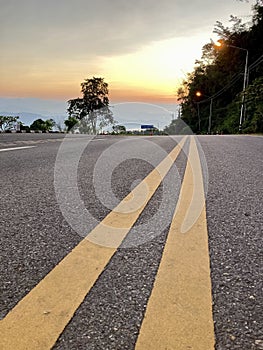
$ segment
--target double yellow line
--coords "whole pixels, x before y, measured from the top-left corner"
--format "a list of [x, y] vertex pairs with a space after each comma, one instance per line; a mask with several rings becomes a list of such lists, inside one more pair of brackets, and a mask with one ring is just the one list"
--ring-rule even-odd
[[214, 333], [212, 313], [212, 305], [210, 271], [205, 201], [201, 166], [198, 151], [193, 136], [191, 139], [187, 165], [178, 202], [170, 228], [159, 268], [148, 304], [136, 346], [136, 350], [146, 350], [151, 349], [166, 350], [210, 350], [214, 349]]
[[[0, 349], [7, 350], [43, 350], [51, 349], [78, 308], [131, 228], [134, 224], [172, 166], [186, 141], [185, 137], [156, 168], [84, 239], [28, 294], [16, 305], [0, 323]], [[188, 161], [180, 196], [172, 223], [152, 294], [149, 300], [145, 316], [135, 349], [193, 349], [212, 350], [214, 345], [209, 258], [206, 227], [205, 206], [200, 216], [187, 233], [181, 233], [181, 227], [185, 216], [191, 217], [191, 213], [186, 213], [187, 209], [192, 201], [195, 186], [201, 186], [203, 196], [203, 183], [193, 183], [193, 164], [197, 164], [196, 170], [202, 172], [195, 140], [191, 137]], [[201, 172], [197, 178], [202, 182]], [[95, 245], [92, 241], [99, 243]]]

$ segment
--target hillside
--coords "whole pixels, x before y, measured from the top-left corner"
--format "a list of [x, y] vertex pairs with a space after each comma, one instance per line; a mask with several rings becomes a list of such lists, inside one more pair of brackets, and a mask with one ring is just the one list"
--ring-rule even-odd
[[263, 133], [263, 127], [263, 11], [262, 0], [252, 7], [252, 20], [244, 24], [241, 19], [233, 16], [230, 17], [230, 27], [224, 27], [221, 22], [216, 23], [214, 31], [219, 37], [219, 47], [212, 42], [203, 45], [203, 54], [201, 60], [197, 61], [193, 72], [189, 73], [187, 78], [178, 91], [178, 100], [181, 105], [181, 116], [183, 121], [187, 123], [194, 133], [236, 133], [240, 132], [247, 133]]

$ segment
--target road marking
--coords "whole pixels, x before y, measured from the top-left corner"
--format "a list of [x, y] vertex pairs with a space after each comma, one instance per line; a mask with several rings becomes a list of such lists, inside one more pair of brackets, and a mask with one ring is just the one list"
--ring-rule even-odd
[[18, 147], [10, 148], [0, 149], [0, 152], [11, 151], [26, 149], [33, 148], [37, 146], [20, 146], [22, 147]]
[[140, 350], [154, 349], [159, 350], [179, 350], [183, 349], [206, 350], [214, 350], [214, 334], [212, 312], [212, 304], [208, 241], [205, 204], [198, 219], [186, 233], [182, 225], [186, 214], [191, 222], [190, 204], [193, 200], [194, 186], [203, 190], [199, 191], [200, 201], [204, 200], [204, 192], [201, 167], [197, 147], [193, 137], [191, 137], [188, 161], [178, 203], [176, 208], [153, 289], [147, 306], [145, 315], [135, 349]]
[[[91, 288], [94, 284], [117, 249], [96, 245], [87, 239], [83, 239], [53, 270], [14, 307], [0, 323], [0, 348], [6, 350], [36, 350], [46, 350], [52, 348], [58, 338]], [[113, 239], [117, 248], [136, 221], [170, 169], [180, 152], [187, 138], [183, 138], [179, 143], [161, 163], [95, 228], [88, 236], [99, 235], [102, 244]], [[142, 198], [140, 189], [144, 190], [148, 186], [147, 198]]]

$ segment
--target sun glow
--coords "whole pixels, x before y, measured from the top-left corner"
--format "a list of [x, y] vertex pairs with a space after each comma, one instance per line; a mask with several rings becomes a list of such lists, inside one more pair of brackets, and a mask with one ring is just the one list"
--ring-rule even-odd
[[214, 44], [215, 46], [220, 47], [222, 46], [222, 43], [218, 41], [217, 40]]
[[160, 99], [174, 99], [177, 89], [185, 77], [187, 71], [191, 71], [194, 65], [195, 59], [201, 56], [201, 49], [204, 39], [201, 35], [196, 37], [187, 39], [183, 38], [171, 39], [159, 42], [155, 42], [135, 53], [115, 57], [105, 58], [102, 62], [104, 66], [103, 71], [103, 75], [108, 79], [113, 90], [112, 92], [117, 98], [119, 94], [118, 87], [124, 87], [127, 91], [140, 93], [149, 97]]
[[46, 60], [40, 60], [26, 69], [19, 67], [15, 61], [9, 63], [10, 67], [9, 72], [16, 72], [16, 79], [10, 79], [10, 74], [3, 72], [0, 85], [0, 90], [5, 91], [9, 96], [18, 95], [22, 97], [26, 96], [65, 99], [76, 97], [80, 94], [80, 83], [86, 78], [93, 76], [101, 76], [109, 83], [110, 97], [112, 101], [123, 101], [170, 102], [174, 103], [176, 98], [176, 92], [182, 81], [186, 77], [186, 73], [192, 70], [196, 59], [201, 56], [201, 49], [205, 40], [204, 36], [200, 35], [195, 37], [185, 38], [174, 38], [167, 40], [153, 42], [149, 45], [144, 47], [133, 53], [121, 55], [103, 56], [96, 57], [95, 61], [89, 60], [85, 60], [85, 57], [79, 58], [77, 63], [66, 58], [58, 61], [55, 57], [51, 62]]

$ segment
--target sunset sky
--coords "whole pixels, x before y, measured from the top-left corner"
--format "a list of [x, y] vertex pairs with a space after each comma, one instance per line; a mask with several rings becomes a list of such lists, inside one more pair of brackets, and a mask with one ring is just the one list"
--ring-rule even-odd
[[227, 25], [230, 14], [242, 16], [246, 22], [251, 11], [252, 2], [242, 2], [235, 0], [195, 0], [191, 1], [179, 0], [95, 0], [7, 0], [1, 0], [0, 23], [0, 43], [1, 47], [0, 64], [0, 97], [18, 97], [65, 100], [79, 96], [80, 84], [84, 79], [94, 76], [102, 76], [109, 84], [111, 100], [116, 102], [127, 101], [138, 101], [162, 103], [174, 103], [176, 90], [185, 73], [192, 70], [195, 60], [200, 58], [202, 46], [215, 36], [212, 30], [217, 19]]

